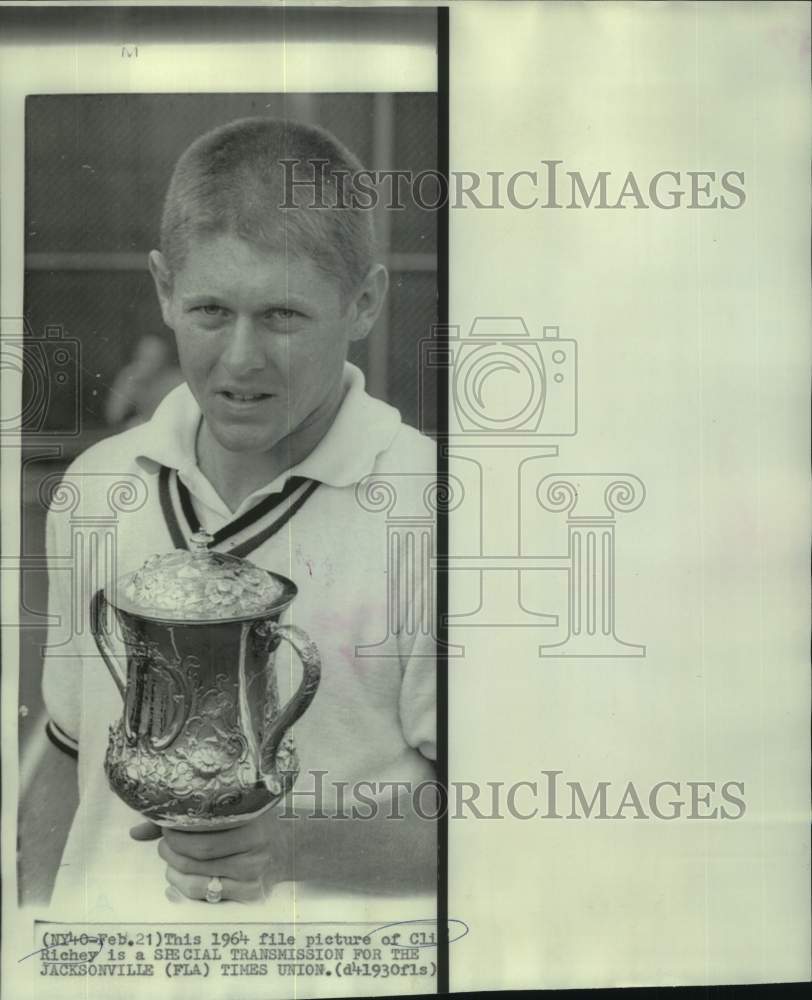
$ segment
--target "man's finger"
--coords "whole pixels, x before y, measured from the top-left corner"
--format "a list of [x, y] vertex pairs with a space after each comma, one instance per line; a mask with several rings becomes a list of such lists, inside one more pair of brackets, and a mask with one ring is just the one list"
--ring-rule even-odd
[[245, 825], [231, 830], [197, 833], [168, 829], [163, 832], [170, 845], [178, 854], [198, 860], [206, 860], [223, 858], [248, 852], [261, 844], [261, 832], [250, 825]]
[[[246, 903], [263, 901], [266, 897], [261, 881], [243, 882], [220, 876], [222, 887], [222, 900], [236, 901]], [[205, 901], [210, 877], [204, 876], [182, 874], [167, 866], [166, 873], [167, 881], [189, 899]]]
[[182, 855], [174, 851], [165, 838], [158, 846], [158, 854], [169, 866], [181, 874], [204, 876], [208, 878], [215, 876], [226, 877], [239, 881], [250, 881], [262, 875], [267, 863], [266, 859], [259, 854], [249, 853], [208, 861], [199, 860]]
[[132, 827], [129, 832], [131, 837], [135, 840], [140, 841], [150, 841], [160, 838], [163, 834], [162, 828], [148, 821], [137, 824]]

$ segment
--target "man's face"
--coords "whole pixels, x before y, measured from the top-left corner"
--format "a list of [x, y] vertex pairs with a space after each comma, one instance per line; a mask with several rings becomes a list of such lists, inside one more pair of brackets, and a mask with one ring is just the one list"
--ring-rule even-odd
[[324, 423], [325, 432], [341, 399], [343, 366], [350, 340], [365, 336], [379, 309], [365, 310], [362, 297], [343, 308], [339, 282], [325, 275], [309, 260], [261, 250], [236, 237], [224, 234], [197, 242], [189, 248], [183, 268], [170, 283], [160, 278], [161, 258], [154, 251], [151, 260], [165, 322], [175, 331], [181, 367], [214, 439], [230, 452], [264, 453], [297, 430]]

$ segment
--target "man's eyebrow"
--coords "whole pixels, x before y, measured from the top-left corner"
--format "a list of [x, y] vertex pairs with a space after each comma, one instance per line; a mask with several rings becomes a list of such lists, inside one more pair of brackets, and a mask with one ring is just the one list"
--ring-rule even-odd
[[296, 308], [304, 310], [312, 306], [307, 298], [293, 294], [287, 294], [274, 301], [270, 301], [262, 307], [263, 312], [274, 308]]
[[[291, 308], [305, 310], [313, 307], [308, 299], [302, 296], [286, 293], [273, 298], [269, 298], [255, 310], [259, 313], [274, 309], [280, 309]], [[181, 306], [185, 308], [203, 303], [223, 303], [228, 299], [228, 295], [222, 295], [215, 292], [199, 292], [181, 296]]]

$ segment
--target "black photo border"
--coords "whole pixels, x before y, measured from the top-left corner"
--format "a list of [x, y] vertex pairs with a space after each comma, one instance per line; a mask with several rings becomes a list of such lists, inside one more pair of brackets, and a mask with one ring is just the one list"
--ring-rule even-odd
[[[437, 717], [437, 779], [443, 806], [448, 803], [448, 658], [447, 654], [448, 572], [446, 568], [448, 551], [448, 512], [438, 505], [437, 520], [437, 551], [441, 561], [437, 571], [437, 690], [436, 695]], [[449, 177], [449, 8], [438, 6], [436, 39], [437, 51], [437, 97], [438, 119], [437, 167], [440, 177]], [[441, 808], [438, 820], [437, 953], [437, 994], [447, 994], [449, 990], [448, 898], [448, 808]], [[447, 357], [449, 312], [449, 211], [447, 198], [438, 210], [437, 234], [438, 356]], [[449, 390], [447, 365], [438, 368], [437, 400], [438, 480], [441, 484], [448, 479], [448, 449], [446, 444], [449, 424]]]

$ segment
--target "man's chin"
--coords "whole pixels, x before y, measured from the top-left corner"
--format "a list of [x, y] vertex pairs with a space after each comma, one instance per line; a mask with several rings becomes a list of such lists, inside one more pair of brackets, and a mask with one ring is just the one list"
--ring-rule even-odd
[[247, 456], [258, 455], [270, 451], [276, 443], [276, 439], [262, 434], [252, 434], [248, 428], [226, 428], [210, 424], [211, 435], [217, 445], [224, 450], [236, 454], [243, 454]]

